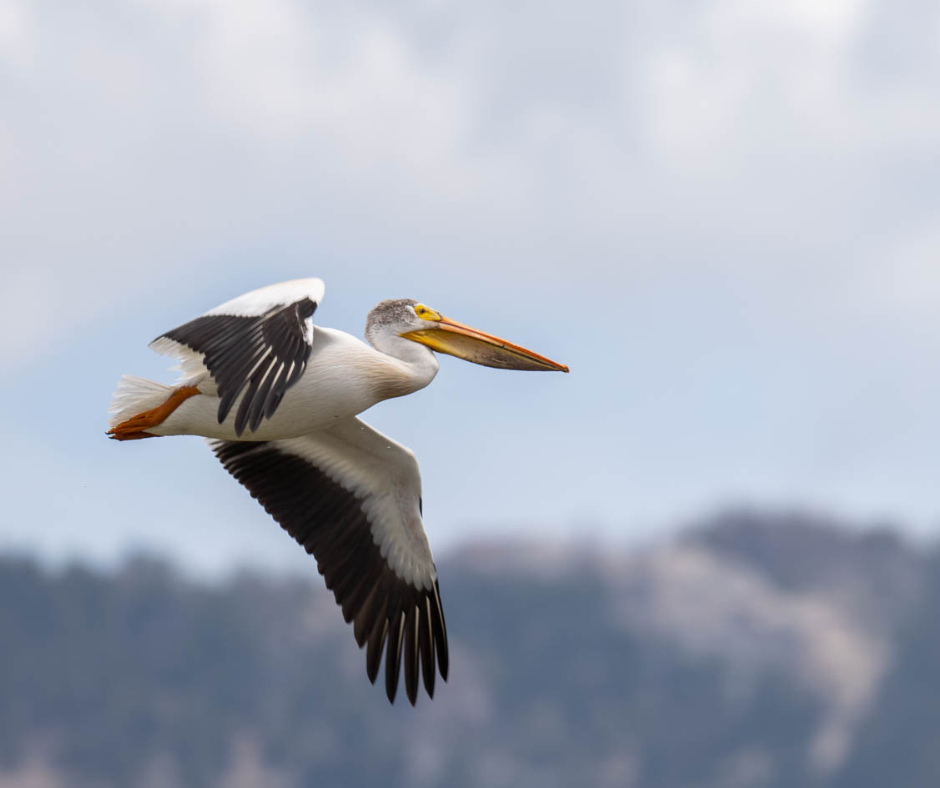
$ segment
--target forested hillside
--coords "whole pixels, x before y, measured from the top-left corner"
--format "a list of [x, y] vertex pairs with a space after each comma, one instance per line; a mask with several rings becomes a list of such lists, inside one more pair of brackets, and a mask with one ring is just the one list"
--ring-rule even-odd
[[243, 574], [219, 586], [192, 583], [158, 560], [136, 559], [111, 575], [74, 567], [52, 573], [21, 557], [0, 559], [0, 784], [3, 788], [233, 786], [600, 786], [728, 788], [860, 788], [890, 785], [933, 788], [940, 783], [940, 619], [940, 563], [933, 551], [908, 547], [888, 529], [861, 532], [809, 517], [737, 513], [700, 524], [678, 540], [640, 551], [577, 552], [560, 544], [471, 545], [438, 561], [451, 645], [451, 680], [412, 709], [401, 695], [393, 708], [365, 676], [364, 659], [313, 565], [308, 579], [276, 579]]

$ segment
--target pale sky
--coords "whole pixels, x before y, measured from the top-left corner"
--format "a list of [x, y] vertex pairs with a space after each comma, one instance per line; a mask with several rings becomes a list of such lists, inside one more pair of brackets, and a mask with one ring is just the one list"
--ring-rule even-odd
[[940, 526], [940, 155], [940, 5], [924, 0], [797, 0], [778, 5], [745, 0], [444, 3], [439, 1], [143, 0], [63, 4], [46, 0], [4, 0], [0, 7], [0, 339], [6, 370], [0, 392], [6, 422], [0, 548], [108, 562], [140, 546], [158, 549], [198, 571], [223, 571], [244, 562], [269, 568], [305, 566], [303, 555], [193, 437], [120, 444], [103, 439], [108, 400], [122, 372], [173, 380], [146, 344], [157, 335], [246, 290], [290, 277], [321, 276], [328, 290], [315, 322], [361, 334], [367, 310], [384, 297], [415, 297], [452, 316], [571, 365], [571, 375], [502, 372], [444, 358], [438, 379], [424, 392], [375, 407], [364, 418], [415, 450], [422, 465], [427, 530], [438, 553], [470, 537], [586, 536], [623, 542], [654, 537], [727, 503], [807, 506], [864, 522], [888, 518], [926, 536]]

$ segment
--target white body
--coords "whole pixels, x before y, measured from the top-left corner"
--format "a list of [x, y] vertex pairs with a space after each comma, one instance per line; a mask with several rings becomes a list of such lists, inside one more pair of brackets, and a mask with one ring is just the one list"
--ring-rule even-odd
[[361, 413], [384, 399], [408, 394], [427, 386], [435, 377], [439, 366], [433, 353], [422, 347], [403, 341], [418, 363], [407, 363], [378, 351], [346, 332], [315, 326], [310, 356], [303, 376], [285, 395], [273, 416], [263, 421], [256, 431], [246, 431], [240, 437], [235, 435], [234, 424], [237, 402], [223, 423], [219, 424], [217, 416], [219, 403], [214, 382], [202, 365], [201, 356], [176, 343], [169, 343], [157, 349], [181, 357], [184, 376], [177, 385], [197, 386], [202, 395], [188, 398], [163, 423], [147, 431], [155, 435], [199, 435], [216, 439], [265, 441], [296, 437], [331, 427], [341, 420]]

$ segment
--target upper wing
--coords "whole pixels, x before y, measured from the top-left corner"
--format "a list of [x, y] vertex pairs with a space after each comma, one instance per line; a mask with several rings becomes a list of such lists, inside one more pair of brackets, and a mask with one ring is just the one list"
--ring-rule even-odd
[[354, 417], [345, 419], [333, 428], [296, 438], [266, 442], [210, 441], [210, 445], [226, 468], [296, 540], [312, 553], [347, 622], [354, 621], [354, 635], [360, 647], [367, 643], [367, 674], [374, 683], [386, 642], [385, 674], [388, 699], [395, 701], [403, 649], [407, 697], [414, 705], [418, 690], [419, 655], [426, 691], [432, 698], [435, 680], [435, 650], [440, 674], [446, 681], [449, 661], [446, 631], [436, 571], [422, 523], [420, 473], [413, 453]]
[[246, 427], [255, 431], [264, 417], [271, 418], [287, 389], [300, 380], [310, 354], [313, 337], [311, 318], [323, 296], [324, 286], [320, 279], [310, 278], [276, 284], [253, 291], [225, 303], [199, 317], [160, 336], [150, 346], [159, 352], [177, 355], [186, 354], [180, 345], [202, 355], [202, 361], [217, 385], [220, 402], [218, 413], [219, 424], [224, 421], [241, 392], [246, 390], [235, 417], [235, 433], [240, 436]]

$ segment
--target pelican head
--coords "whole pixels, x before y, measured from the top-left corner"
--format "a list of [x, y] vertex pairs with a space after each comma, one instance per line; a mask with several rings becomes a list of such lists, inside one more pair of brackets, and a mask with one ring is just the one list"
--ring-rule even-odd
[[450, 319], [428, 306], [413, 299], [397, 299], [380, 302], [368, 315], [366, 337], [378, 348], [386, 337], [400, 337], [426, 346], [432, 350], [454, 356], [484, 366], [506, 369], [541, 371], [569, 371], [566, 365], [560, 364], [523, 347]]

